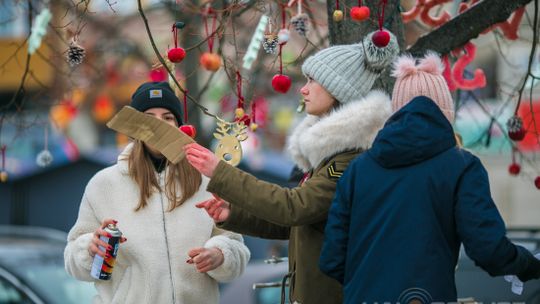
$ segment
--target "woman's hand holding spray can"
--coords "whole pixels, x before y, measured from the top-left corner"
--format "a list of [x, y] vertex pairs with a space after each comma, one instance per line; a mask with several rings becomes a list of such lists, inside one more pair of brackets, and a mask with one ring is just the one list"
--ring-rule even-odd
[[116, 225], [117, 221], [109, 219], [103, 221], [102, 226], [94, 232], [94, 237], [90, 246], [89, 249], [90, 254], [94, 256], [94, 258], [90, 274], [94, 278], [102, 280], [110, 280], [118, 251], [119, 243], [126, 241], [126, 237], [122, 237], [122, 234]]

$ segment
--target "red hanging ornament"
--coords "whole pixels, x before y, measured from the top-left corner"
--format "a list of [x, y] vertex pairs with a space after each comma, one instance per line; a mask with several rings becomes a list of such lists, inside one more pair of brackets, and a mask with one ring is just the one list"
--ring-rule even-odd
[[508, 135], [512, 140], [517, 141], [522, 141], [526, 134], [526, 130], [523, 127], [523, 123], [522, 119], [518, 116], [513, 116], [507, 121]]
[[284, 45], [280, 45], [279, 49], [279, 53], [278, 58], [279, 56], [280, 67], [279, 74], [274, 75], [272, 79], [272, 86], [275, 91], [283, 94], [287, 93], [290, 88], [292, 84], [291, 80], [289, 76], [283, 75], [282, 70], [283, 72], [282, 57], [282, 46]]
[[358, 5], [351, 8], [350, 13], [351, 19], [357, 21], [363, 21], [369, 19], [370, 15], [370, 11], [369, 7], [365, 6], [362, 4], [362, 0], [359, 0]]
[[234, 121], [237, 122], [242, 123], [246, 126], [250, 125], [251, 121], [250, 117], [245, 113], [244, 106], [244, 98], [242, 94], [242, 77], [239, 71], [236, 72], [237, 84], [237, 94], [238, 98], [237, 105], [235, 112], [235, 117]]
[[512, 175], [517, 175], [520, 173], [521, 169], [521, 168], [520, 164], [517, 163], [515, 157], [516, 149], [514, 146], [512, 149], [512, 162], [510, 166], [508, 168], [509, 173]]
[[178, 63], [182, 61], [185, 57], [186, 53], [184, 49], [180, 47], [178, 47], [178, 27], [183, 27], [184, 23], [180, 22], [175, 22], [172, 26], [173, 37], [174, 43], [174, 48], [170, 49], [167, 54], [167, 56], [170, 61], [174, 63]]
[[518, 175], [520, 173], [521, 167], [520, 165], [516, 163], [512, 163], [508, 168], [509, 173], [512, 175]]
[[[209, 51], [202, 54], [200, 58], [200, 63], [206, 70], [211, 71], [217, 71], [221, 66], [221, 59], [219, 55], [213, 53], [213, 48], [216, 28], [216, 24], [217, 18], [215, 11], [209, 5], [208, 3], [206, 11], [203, 16], [205, 31], [207, 38], [208, 47]], [[209, 16], [212, 20], [211, 30], [209, 29], [208, 20]]]
[[181, 125], [178, 129], [187, 135], [192, 138], [195, 138], [197, 133], [196, 128], [192, 125], [188, 124], [187, 99], [188, 90], [185, 90], [184, 93], [183, 105], [184, 109], [184, 120], [183, 125]]
[[379, 31], [373, 34], [372, 38], [372, 42], [373, 42], [375, 46], [382, 48], [382, 47], [386, 47], [390, 41], [390, 33], [383, 29], [384, 17], [385, 13], [385, 9], [387, 2], [387, 0], [381, 0], [379, 7], [378, 24], [379, 22]]

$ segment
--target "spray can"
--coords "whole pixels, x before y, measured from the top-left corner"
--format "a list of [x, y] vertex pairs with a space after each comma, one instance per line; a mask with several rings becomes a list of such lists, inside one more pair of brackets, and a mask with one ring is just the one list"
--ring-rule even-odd
[[102, 280], [110, 280], [115, 263], [116, 258], [120, 241], [122, 234], [115, 224], [109, 224], [103, 230], [108, 233], [113, 237], [100, 236], [100, 239], [112, 247], [112, 250], [106, 250], [101, 246], [99, 246], [100, 250], [104, 251], [109, 254], [109, 258], [104, 258], [96, 254], [94, 257], [90, 275], [94, 278]]

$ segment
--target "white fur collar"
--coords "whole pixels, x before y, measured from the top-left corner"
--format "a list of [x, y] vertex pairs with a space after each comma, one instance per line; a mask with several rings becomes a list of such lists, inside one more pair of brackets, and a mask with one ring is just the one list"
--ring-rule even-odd
[[287, 150], [298, 166], [305, 172], [317, 167], [323, 160], [336, 154], [347, 150], [360, 149], [366, 150], [370, 147], [375, 137], [391, 114], [391, 101], [385, 93], [380, 91], [372, 91], [364, 98], [346, 103], [326, 116], [320, 117], [309, 115], [297, 126], [289, 138]]

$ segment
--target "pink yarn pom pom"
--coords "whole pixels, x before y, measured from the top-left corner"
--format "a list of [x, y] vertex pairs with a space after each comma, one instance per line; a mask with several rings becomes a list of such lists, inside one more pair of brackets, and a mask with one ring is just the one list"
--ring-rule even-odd
[[443, 71], [444, 71], [445, 67], [441, 59], [436, 53], [430, 52], [425, 55], [425, 57], [421, 59], [419, 64], [418, 67], [419, 70], [428, 73], [435, 75], [442, 75]]
[[409, 55], [404, 55], [402, 56], [401, 56], [395, 61], [393, 65], [392, 76], [396, 78], [402, 78], [407, 76], [416, 74], [417, 73], [417, 69], [415, 59]]

